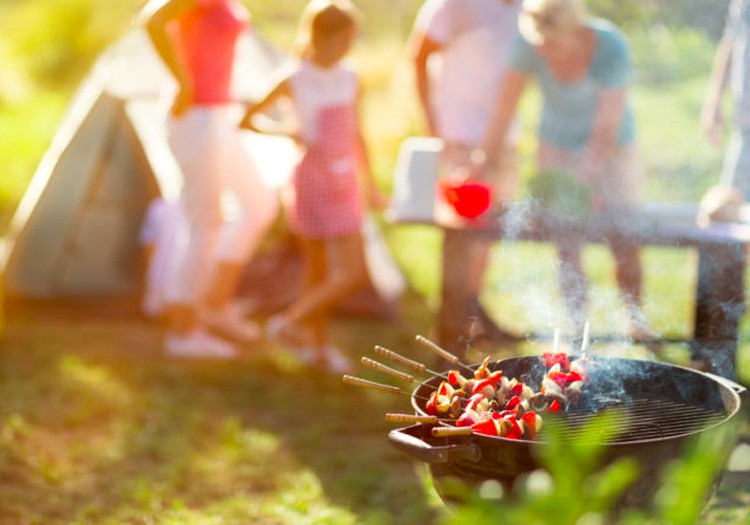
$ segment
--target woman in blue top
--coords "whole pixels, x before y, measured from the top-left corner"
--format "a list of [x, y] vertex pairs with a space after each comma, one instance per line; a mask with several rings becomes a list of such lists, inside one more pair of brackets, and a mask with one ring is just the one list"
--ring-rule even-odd
[[[589, 188], [593, 210], [612, 212], [625, 211], [636, 203], [643, 172], [636, 153], [634, 119], [628, 99], [628, 88], [632, 72], [627, 41], [615, 26], [606, 21], [587, 17], [579, 0], [525, 0], [519, 20], [520, 36], [511, 52], [510, 67], [506, 72], [485, 144], [494, 144], [508, 132], [522, 94], [531, 80], [535, 79], [540, 87], [543, 104], [538, 133], [538, 169], [568, 174]], [[631, 323], [630, 333], [633, 338], [648, 338], [651, 334], [640, 310], [642, 274], [638, 246], [613, 238], [610, 243], [616, 265], [616, 278], [627, 305]], [[563, 239], [558, 247], [561, 262], [560, 281], [567, 307], [577, 328], [582, 327], [586, 317], [587, 287], [581, 260], [581, 244], [575, 239]], [[485, 163], [502, 153], [487, 146]]]

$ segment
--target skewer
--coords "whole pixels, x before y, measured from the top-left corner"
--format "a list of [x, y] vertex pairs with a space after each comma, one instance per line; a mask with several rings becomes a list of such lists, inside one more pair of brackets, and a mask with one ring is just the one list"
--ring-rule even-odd
[[391, 350], [375, 344], [374, 351], [380, 355], [400, 363], [416, 371], [424, 373], [428, 373], [435, 376], [445, 377], [445, 374], [431, 370], [422, 363], [413, 360], [403, 356]]
[[385, 417], [387, 421], [391, 422], [400, 423], [416, 423], [437, 424], [439, 420], [437, 416], [426, 416], [410, 414], [392, 413], [386, 413]]
[[581, 349], [580, 349], [582, 357], [586, 357], [587, 352], [590, 340], [590, 334], [589, 336], [590, 326], [589, 321], [586, 321], [584, 325], [582, 340], [581, 345]]
[[462, 436], [471, 435], [473, 432], [470, 427], [439, 426], [438, 426], [431, 429], [431, 433], [433, 437], [443, 437]]
[[[357, 377], [349, 375], [344, 375], [341, 380], [346, 384], [347, 384], [369, 388], [394, 394], [412, 397], [412, 394], [405, 392], [398, 387], [379, 383], [367, 380]], [[422, 396], [413, 395], [413, 398], [422, 400], [426, 402], [429, 399]]]
[[405, 381], [409, 383], [413, 383], [415, 381], [414, 377], [410, 375], [392, 368], [373, 360], [366, 357], [362, 357], [361, 362], [366, 366], [375, 370], [383, 372], [397, 378]]
[[462, 367], [473, 375], [474, 370], [461, 362], [458, 357], [449, 352], [430, 340], [420, 335], [416, 335], [416, 341], [426, 348], [432, 351], [445, 360], [453, 365]]

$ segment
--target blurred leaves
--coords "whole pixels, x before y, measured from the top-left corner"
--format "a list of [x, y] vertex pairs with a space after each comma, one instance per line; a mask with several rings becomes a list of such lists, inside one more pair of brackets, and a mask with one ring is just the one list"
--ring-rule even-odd
[[447, 525], [459, 525], [469, 523], [496, 523], [501, 516], [503, 523], [522, 523], [526, 525], [691, 525], [698, 523], [715, 482], [735, 442], [738, 429], [736, 418], [703, 432], [688, 442], [683, 455], [663, 469], [660, 487], [654, 495], [652, 508], [613, 510], [619, 498], [628, 487], [638, 482], [639, 468], [636, 459], [623, 457], [602, 465], [602, 457], [608, 446], [602, 443], [613, 437], [613, 423], [623, 415], [602, 413], [591, 419], [573, 441], [569, 438], [570, 430], [563, 422], [545, 421], [545, 445], [536, 449], [544, 468], [517, 479], [513, 494], [503, 499], [486, 500], [470, 494], [467, 503], [446, 520]]
[[139, 2], [135, 0], [111, 2], [101, 2], [94, 0], [28, 0], [15, 4], [12, 9], [5, 8], [0, 24], [3, 45], [10, 50], [11, 58], [24, 61], [26, 72], [16, 73], [21, 76], [26, 73], [38, 83], [47, 86], [65, 86], [80, 78], [91, 65], [100, 51], [110, 42], [117, 38], [130, 22]]

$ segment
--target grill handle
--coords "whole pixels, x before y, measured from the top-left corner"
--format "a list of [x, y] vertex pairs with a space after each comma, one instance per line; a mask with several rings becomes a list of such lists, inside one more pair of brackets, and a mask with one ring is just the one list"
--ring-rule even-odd
[[430, 464], [438, 464], [451, 463], [457, 461], [464, 461], [479, 462], [482, 456], [481, 451], [478, 445], [474, 443], [466, 443], [441, 446], [433, 446], [420, 439], [407, 431], [416, 427], [407, 427], [390, 431], [388, 437], [392, 445], [396, 448], [423, 462]]
[[712, 373], [706, 372], [700, 372], [704, 375], [707, 376], [716, 381], [722, 384], [733, 391], [739, 396], [743, 399], [747, 398], [748, 394], [748, 390], [743, 386], [727, 378]]

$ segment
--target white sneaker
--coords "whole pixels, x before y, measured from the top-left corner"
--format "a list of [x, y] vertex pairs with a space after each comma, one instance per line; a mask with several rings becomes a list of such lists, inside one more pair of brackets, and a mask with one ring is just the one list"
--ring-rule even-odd
[[256, 341], [261, 338], [262, 332], [258, 324], [253, 321], [246, 319], [233, 306], [229, 306], [223, 309], [219, 310], [206, 309], [202, 314], [202, 318], [209, 327], [228, 337], [244, 342], [249, 342]]
[[165, 342], [166, 354], [177, 357], [202, 358], [209, 358], [230, 359], [237, 356], [237, 351], [234, 345], [210, 334], [202, 330], [196, 330], [184, 336], [167, 335]]

